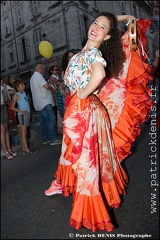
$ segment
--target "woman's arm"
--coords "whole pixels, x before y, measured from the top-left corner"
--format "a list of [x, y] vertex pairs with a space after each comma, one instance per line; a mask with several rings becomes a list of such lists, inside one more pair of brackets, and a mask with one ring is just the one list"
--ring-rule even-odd
[[130, 15], [117, 15], [117, 21], [120, 22], [124, 21], [128, 22], [132, 20], [136, 20], [136, 18], [134, 16]]
[[78, 89], [77, 94], [77, 96], [81, 99], [87, 98], [87, 97], [97, 89], [104, 78], [105, 76], [105, 72], [103, 64], [99, 62], [96, 62], [92, 64], [92, 72], [88, 83], [85, 88]]

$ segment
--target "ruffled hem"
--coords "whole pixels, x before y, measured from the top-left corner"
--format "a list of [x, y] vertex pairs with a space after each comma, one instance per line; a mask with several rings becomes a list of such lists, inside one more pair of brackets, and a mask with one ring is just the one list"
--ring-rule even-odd
[[56, 178], [57, 183], [61, 184], [62, 188], [62, 195], [65, 196], [69, 196], [70, 194], [74, 194], [76, 187], [76, 183], [77, 179], [74, 173], [72, 168], [72, 164], [65, 166], [59, 163], [58, 164], [58, 168], [55, 174], [54, 175], [55, 179]]
[[92, 232], [94, 232], [98, 230], [105, 230], [108, 232], [114, 231], [114, 227], [111, 222], [110, 217], [107, 211], [102, 198], [100, 195], [90, 196], [82, 195], [76, 192], [74, 197], [74, 201], [72, 209], [72, 211], [69, 223], [72, 227], [78, 230], [83, 226], [87, 228], [92, 230]]
[[146, 63], [142, 62], [139, 56], [138, 50], [131, 52], [131, 59], [127, 77], [126, 82], [126, 88], [127, 92], [126, 97], [122, 111], [117, 123], [113, 131], [113, 138], [115, 146], [118, 156], [121, 162], [125, 158], [131, 153], [130, 149], [137, 136], [139, 135], [141, 131], [140, 124], [146, 121], [150, 112], [152, 105], [153, 107], [153, 102], [150, 98], [151, 90], [145, 85], [153, 79], [149, 74], [151, 69]]
[[115, 173], [114, 174], [114, 180], [108, 183], [109, 182], [102, 182], [102, 188], [106, 198], [108, 207], [119, 208], [121, 203], [121, 200], [120, 195], [126, 195], [125, 187], [127, 186], [128, 182], [128, 178], [125, 173], [123, 169], [122, 168], [117, 166], [117, 169]]
[[150, 20], [144, 19], [146, 20], [137, 20], [137, 26], [138, 38], [141, 39], [141, 46], [138, 41], [138, 49], [134, 51], [135, 50], [130, 50], [130, 36], [128, 31], [123, 35], [122, 39], [124, 50], [126, 54], [126, 62], [124, 65], [124, 75], [120, 79], [116, 79], [112, 78], [107, 81], [98, 96], [101, 100], [108, 110], [112, 125], [113, 139], [118, 156], [120, 161], [124, 160], [127, 156], [131, 154], [131, 148], [132, 144], [140, 133], [141, 131], [140, 125], [147, 120], [150, 112], [153, 105], [153, 101], [151, 99], [151, 94], [152, 92], [147, 85], [152, 79], [151, 72], [151, 67], [146, 63], [147, 57], [143, 53], [144, 49], [146, 53], [146, 47], [147, 39], [145, 33], [150, 25]]
[[100, 186], [100, 191], [99, 195], [88, 196], [86, 195], [82, 195], [78, 192], [76, 192], [76, 188], [77, 184], [76, 183], [77, 179], [72, 170], [72, 165], [65, 166], [59, 163], [57, 172], [55, 173], [56, 181], [62, 185], [62, 195], [69, 196], [71, 193], [73, 197], [73, 202], [71, 215], [69, 223], [72, 227], [78, 230], [83, 226], [90, 229], [94, 232], [98, 230], [104, 230], [108, 232], [114, 230], [114, 226], [112, 225], [108, 210], [112, 208], [119, 208], [121, 204], [121, 200], [120, 195], [122, 194], [126, 195], [125, 188], [128, 182], [128, 179], [123, 169], [119, 167], [114, 174], [114, 179], [109, 182], [101, 182], [102, 186]]

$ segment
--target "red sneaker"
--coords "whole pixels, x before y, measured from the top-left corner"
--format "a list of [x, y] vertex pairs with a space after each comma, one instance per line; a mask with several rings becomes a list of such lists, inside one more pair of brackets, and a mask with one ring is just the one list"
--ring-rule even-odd
[[62, 194], [62, 186], [55, 181], [57, 180], [54, 180], [49, 188], [49, 189], [46, 190], [45, 193], [46, 196], [51, 196], [57, 194]]

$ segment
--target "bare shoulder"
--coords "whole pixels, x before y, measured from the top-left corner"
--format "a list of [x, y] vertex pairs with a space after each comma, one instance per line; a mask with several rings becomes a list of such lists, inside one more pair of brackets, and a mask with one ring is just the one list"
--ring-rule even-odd
[[16, 101], [20, 99], [20, 97], [15, 93], [14, 92], [13, 99], [13, 100], [17, 100]]

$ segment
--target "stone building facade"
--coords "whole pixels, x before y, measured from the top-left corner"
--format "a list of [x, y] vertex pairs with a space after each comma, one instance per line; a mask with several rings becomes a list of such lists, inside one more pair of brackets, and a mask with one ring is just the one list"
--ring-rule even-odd
[[[8, 75], [13, 74], [18, 78], [22, 78], [25, 82], [29, 82], [29, 80], [34, 71], [34, 68], [37, 63], [43, 63], [46, 67], [46, 73], [45, 77], [47, 77], [49, 67], [53, 64], [60, 66], [62, 56], [67, 50], [74, 49], [77, 51], [81, 50], [83, 40], [86, 36], [88, 28], [97, 13], [105, 10], [117, 15], [124, 14], [129, 14], [133, 15], [137, 18], [150, 18], [150, 1], [1, 1], [1, 78], [6, 80]], [[42, 40], [46, 40], [50, 42], [53, 47], [53, 53], [51, 59], [47, 59], [40, 55], [38, 49], [38, 45]], [[156, 43], [152, 40], [153, 36], [148, 35], [148, 48], [152, 56], [156, 48]], [[119, 23], [119, 27], [123, 33], [126, 29], [125, 23]]]

